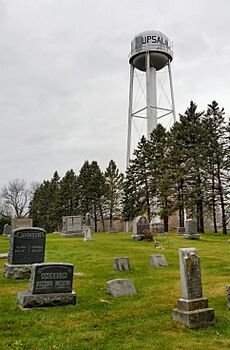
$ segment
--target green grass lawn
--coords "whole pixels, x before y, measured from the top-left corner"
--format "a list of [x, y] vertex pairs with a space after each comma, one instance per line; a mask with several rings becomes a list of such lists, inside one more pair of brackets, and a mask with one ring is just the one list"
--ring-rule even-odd
[[[46, 248], [46, 262], [66, 262], [74, 264], [74, 271], [83, 273], [74, 276], [73, 289], [77, 294], [78, 302], [75, 306], [71, 305], [59, 307], [21, 310], [16, 303], [16, 296], [18, 292], [28, 289], [28, 281], [16, 280], [7, 280], [2, 277], [3, 267], [5, 260], [0, 260], [0, 350], [36, 350], [121, 349], [160, 349], [164, 350], [173, 349], [206, 349], [210, 350], [223, 349], [230, 349], [230, 312], [227, 308], [226, 301], [226, 285], [230, 284], [230, 262], [229, 255], [230, 247], [227, 236], [206, 234], [201, 236], [201, 241], [190, 241], [171, 233], [169, 237], [169, 244], [165, 244], [165, 249], [155, 249], [153, 243], [144, 241], [138, 242], [132, 241], [128, 233], [110, 234], [94, 233], [94, 241], [84, 242], [82, 238], [66, 238], [53, 234], [47, 235]], [[196, 330], [190, 330], [172, 320], [172, 309], [177, 306], [177, 300], [181, 296], [180, 287], [179, 260], [178, 248], [195, 247], [201, 259], [201, 264], [204, 296], [208, 298], [210, 307], [214, 307], [216, 318], [216, 324], [210, 327]], [[129, 278], [133, 280], [137, 291], [137, 296], [114, 298], [106, 293], [106, 281], [116, 278]], [[151, 253], [164, 253], [170, 267], [158, 269], [150, 267], [150, 257]], [[113, 271], [113, 257], [129, 256], [132, 271]], [[9, 240], [0, 236], [0, 253], [8, 251]]]

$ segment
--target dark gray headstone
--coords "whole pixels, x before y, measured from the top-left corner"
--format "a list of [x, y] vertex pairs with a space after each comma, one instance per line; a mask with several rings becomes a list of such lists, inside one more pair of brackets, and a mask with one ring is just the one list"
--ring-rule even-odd
[[17, 228], [11, 233], [11, 237], [9, 255], [8, 262], [13, 265], [22, 264], [28, 264], [39, 263], [44, 262], [45, 251], [46, 231], [41, 228], [30, 227], [32, 228]]
[[72, 292], [73, 270], [73, 264], [55, 263], [44, 263], [42, 264], [34, 264], [31, 271], [31, 275], [29, 288], [29, 292], [33, 294], [39, 294], [60, 293], [68, 293]]
[[68, 305], [70, 304], [75, 305], [77, 301], [76, 293], [72, 291], [73, 271], [73, 265], [64, 263], [44, 263], [42, 264], [33, 264], [32, 267], [29, 287], [29, 291], [22, 291], [17, 294], [17, 302], [21, 307], [26, 308], [40, 307], [55, 306]]

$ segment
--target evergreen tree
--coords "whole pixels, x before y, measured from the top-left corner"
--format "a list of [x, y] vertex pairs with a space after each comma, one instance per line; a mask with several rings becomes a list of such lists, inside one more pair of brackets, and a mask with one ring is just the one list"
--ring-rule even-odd
[[80, 198], [79, 202], [82, 215], [85, 216], [86, 213], [89, 212], [93, 213], [94, 218], [95, 232], [97, 232], [97, 228], [98, 212], [101, 217], [103, 228], [104, 231], [103, 205], [105, 192], [105, 180], [104, 176], [99, 167], [97, 161], [92, 161], [91, 165], [87, 160], [80, 170], [78, 178], [78, 183]]
[[116, 215], [120, 215], [121, 213], [121, 202], [122, 198], [123, 180], [123, 174], [119, 172], [119, 170], [113, 160], [110, 160], [108, 167], [106, 168], [104, 176], [105, 176], [105, 209], [108, 213], [109, 217], [109, 225], [110, 229], [112, 228], [112, 224], [114, 216]]
[[29, 215], [33, 220], [35, 226], [43, 227], [47, 232], [51, 232], [58, 229], [59, 221], [60, 223], [58, 203], [59, 186], [60, 178], [56, 170], [54, 174], [50, 181], [44, 180], [42, 184], [36, 189], [34, 193], [33, 198], [30, 203]]
[[[204, 232], [204, 196], [206, 189], [205, 187], [206, 183], [206, 175], [205, 171], [207, 164], [206, 154], [207, 150], [206, 137], [206, 131], [202, 119], [204, 112], [197, 112], [197, 106], [192, 100], [184, 115], [180, 115], [180, 123], [177, 124], [176, 141], [180, 146], [184, 153], [184, 157], [186, 164], [185, 166], [186, 170], [185, 182], [183, 185], [186, 192], [186, 207], [191, 210], [191, 213], [197, 217], [198, 231], [200, 232]], [[196, 211], [193, 210], [195, 206]]]
[[75, 173], [72, 169], [71, 169], [66, 172], [65, 176], [61, 179], [60, 183], [60, 187], [58, 201], [59, 213], [60, 211], [59, 217], [66, 216], [73, 216], [78, 214], [79, 212], [79, 201], [80, 193], [79, 193], [77, 177]]
[[218, 198], [220, 203], [222, 218], [222, 226], [223, 234], [227, 234], [226, 222], [225, 203], [227, 199], [228, 189], [228, 180], [227, 175], [229, 172], [229, 165], [228, 158], [229, 154], [228, 131], [228, 127], [224, 117], [224, 108], [220, 109], [218, 103], [214, 101], [208, 105], [207, 111], [203, 119], [207, 131], [208, 141], [208, 149], [209, 151], [207, 155], [208, 163], [208, 171], [211, 179], [210, 183], [210, 187], [209, 194], [210, 194], [213, 217], [214, 227], [214, 231], [217, 232], [216, 208], [218, 204]]

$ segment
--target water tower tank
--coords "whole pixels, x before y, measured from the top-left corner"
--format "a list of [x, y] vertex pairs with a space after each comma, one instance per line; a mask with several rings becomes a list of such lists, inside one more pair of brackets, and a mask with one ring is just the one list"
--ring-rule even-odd
[[146, 31], [139, 34], [135, 36], [131, 43], [131, 49], [129, 63], [137, 69], [142, 71], [146, 71], [146, 53], [149, 52], [150, 60], [150, 67], [154, 67], [157, 71], [165, 67], [168, 63], [172, 61], [173, 53], [171, 47], [171, 43], [166, 35], [159, 31], [152, 30], [150, 31]]

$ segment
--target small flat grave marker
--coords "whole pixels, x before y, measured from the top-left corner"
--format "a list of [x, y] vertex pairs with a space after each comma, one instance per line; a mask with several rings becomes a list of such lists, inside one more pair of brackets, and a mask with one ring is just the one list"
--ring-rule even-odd
[[165, 255], [161, 254], [152, 254], [151, 257], [151, 266], [154, 267], [158, 268], [163, 267], [168, 267], [168, 265]]
[[134, 295], [136, 294], [136, 290], [133, 281], [129, 279], [114, 279], [107, 282], [107, 292], [113, 296], [114, 297], [127, 296]]
[[129, 259], [128, 257], [115, 257], [114, 260], [114, 270], [119, 271], [128, 270], [126, 271], [130, 270], [130, 266]]

